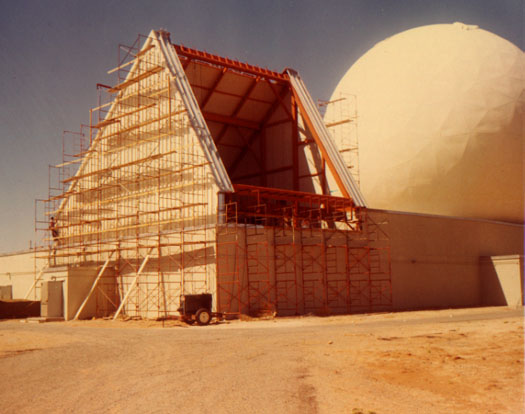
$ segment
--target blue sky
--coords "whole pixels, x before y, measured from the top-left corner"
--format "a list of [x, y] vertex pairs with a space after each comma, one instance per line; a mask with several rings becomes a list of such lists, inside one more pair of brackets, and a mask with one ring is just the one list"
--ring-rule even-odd
[[279, 1], [223, 0], [108, 0], [104, 1], [56, 0], [0, 0], [0, 91], [0, 252], [25, 249], [34, 238], [34, 198], [47, 198], [48, 180], [48, 165], [61, 162], [62, 130], [78, 130], [81, 123], [89, 123], [89, 109], [97, 104], [96, 83], [113, 84], [115, 79], [105, 73], [116, 65], [118, 44], [132, 44], [138, 34], [148, 34], [151, 29], [163, 28], [172, 33], [171, 41], [279, 71], [289, 66], [300, 72], [314, 98], [328, 98], [343, 74], [360, 56], [378, 42], [401, 31], [428, 24], [460, 22], [475, 24], [512, 42], [523, 50], [524, 0], [283, 0]]

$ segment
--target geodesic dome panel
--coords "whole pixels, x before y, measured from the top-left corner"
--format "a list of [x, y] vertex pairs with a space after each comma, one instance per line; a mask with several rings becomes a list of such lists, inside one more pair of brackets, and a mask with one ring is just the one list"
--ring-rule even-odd
[[[523, 223], [523, 174], [524, 142], [523, 128], [525, 100], [524, 87], [525, 61], [523, 52], [511, 43], [478, 27], [455, 23], [420, 27], [406, 31], [380, 42], [358, 60], [341, 79], [330, 100], [335, 101], [344, 95], [355, 97], [359, 152], [359, 168], [361, 189], [370, 206], [374, 208], [491, 219]], [[337, 110], [329, 104], [325, 118], [326, 123], [337, 123]], [[334, 134], [339, 148], [345, 150], [345, 143]]]

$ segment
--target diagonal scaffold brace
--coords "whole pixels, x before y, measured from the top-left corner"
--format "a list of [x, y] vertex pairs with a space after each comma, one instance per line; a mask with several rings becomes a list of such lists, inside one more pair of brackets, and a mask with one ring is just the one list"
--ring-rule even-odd
[[153, 247], [145, 257], [130, 286], [128, 290], [116, 312], [113, 318], [113, 322], [117, 319], [120, 314], [130, 295], [137, 285], [137, 282], [140, 275], [144, 269], [150, 257], [152, 250], [153, 252]]
[[95, 290], [99, 281], [104, 273], [108, 265], [109, 264], [114, 252], [111, 252], [106, 261], [99, 272], [89, 292], [81, 305], [78, 310], [73, 319], [77, 321], [81, 313], [91, 297]]

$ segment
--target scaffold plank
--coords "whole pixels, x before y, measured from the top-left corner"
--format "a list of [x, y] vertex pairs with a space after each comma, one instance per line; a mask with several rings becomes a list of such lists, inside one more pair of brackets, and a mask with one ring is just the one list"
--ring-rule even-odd
[[108, 90], [108, 92], [112, 93], [121, 91], [121, 90], [126, 88], [133, 84], [140, 82], [148, 77], [160, 72], [165, 68], [160, 65], [152, 68], [140, 74], [135, 77], [128, 79], [121, 83]]

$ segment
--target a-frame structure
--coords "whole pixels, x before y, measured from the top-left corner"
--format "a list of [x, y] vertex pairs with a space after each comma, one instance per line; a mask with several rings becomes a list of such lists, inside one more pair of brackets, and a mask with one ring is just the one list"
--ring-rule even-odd
[[[120, 78], [114, 87], [105, 87], [111, 99], [91, 110], [90, 147], [60, 164], [60, 192], [47, 200], [47, 214], [54, 216], [50, 240], [50, 263], [70, 268], [70, 313], [77, 317], [106, 314], [164, 318], [175, 313], [182, 293], [213, 292], [215, 308], [231, 314], [269, 312], [296, 314], [313, 311], [342, 312], [388, 308], [391, 302], [388, 248], [383, 230], [365, 220], [365, 202], [342, 160], [300, 76], [290, 68], [280, 73], [171, 43], [168, 32], [154, 30], [146, 37], [140, 37], [114, 70]], [[90, 283], [79, 282], [78, 269], [91, 269]], [[345, 197], [329, 196], [335, 188]]]

